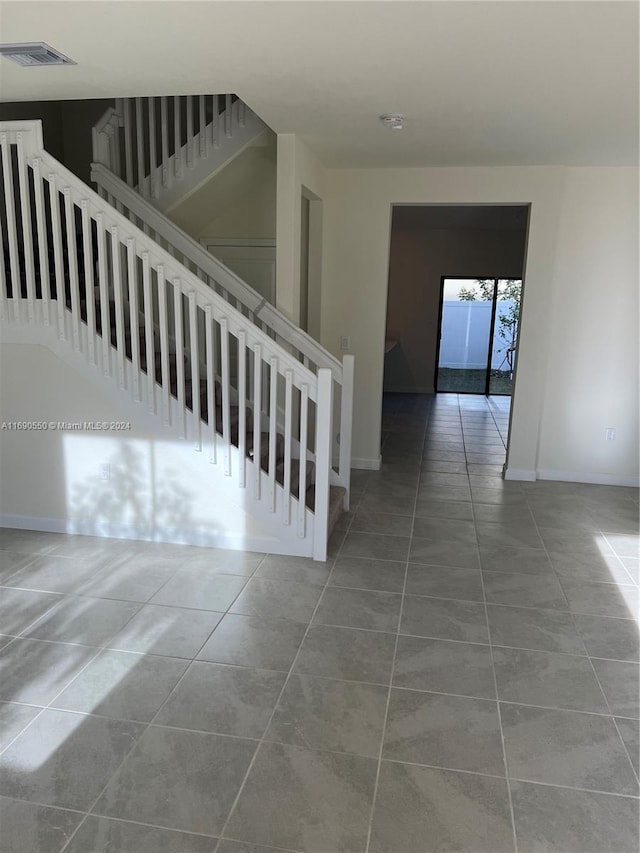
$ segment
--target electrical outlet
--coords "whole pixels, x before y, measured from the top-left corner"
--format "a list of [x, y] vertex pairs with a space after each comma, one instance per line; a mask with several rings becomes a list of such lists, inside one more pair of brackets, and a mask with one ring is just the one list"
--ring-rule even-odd
[[614, 441], [616, 436], [616, 429], [614, 428], [607, 428], [605, 431], [605, 440], [608, 441]]
[[350, 337], [348, 336], [341, 336], [340, 341], [340, 346], [341, 350], [348, 350], [351, 348], [350, 345]]
[[99, 472], [99, 476], [101, 480], [111, 480], [111, 471], [109, 463], [101, 463], [98, 470]]

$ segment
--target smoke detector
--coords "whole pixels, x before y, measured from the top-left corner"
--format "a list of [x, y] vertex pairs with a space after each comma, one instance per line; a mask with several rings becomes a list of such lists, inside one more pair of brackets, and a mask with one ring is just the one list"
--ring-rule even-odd
[[60, 65], [75, 65], [75, 62], [55, 49], [43, 42], [32, 43], [0, 44], [0, 56], [3, 56], [24, 67]]
[[398, 130], [403, 128], [405, 116], [401, 114], [385, 114], [380, 116], [380, 120], [384, 126], [389, 128]]

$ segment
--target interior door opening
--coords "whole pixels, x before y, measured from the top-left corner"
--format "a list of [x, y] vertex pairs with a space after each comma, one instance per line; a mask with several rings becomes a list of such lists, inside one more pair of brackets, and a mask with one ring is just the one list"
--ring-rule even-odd
[[506, 278], [477, 278], [442, 277], [441, 286], [435, 384], [435, 393], [451, 393], [512, 396], [522, 298], [522, 280]]

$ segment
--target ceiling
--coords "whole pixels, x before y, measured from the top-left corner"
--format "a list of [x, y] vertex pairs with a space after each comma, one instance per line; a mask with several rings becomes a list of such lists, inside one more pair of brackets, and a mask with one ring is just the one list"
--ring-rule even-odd
[[[250, 2], [239, 0], [199, 2], [69, 2], [20, 0], [0, 3], [0, 38], [1, 42], [46, 41], [79, 63], [74, 67], [22, 68], [0, 59], [0, 99], [8, 101], [196, 93], [236, 92], [278, 133], [298, 133], [329, 167], [350, 167], [520, 165], [631, 165], [638, 160], [638, 2], [588, 2], [484, 0], [413, 0]], [[401, 132], [384, 128], [377, 117], [386, 112], [406, 113], [406, 126]]]

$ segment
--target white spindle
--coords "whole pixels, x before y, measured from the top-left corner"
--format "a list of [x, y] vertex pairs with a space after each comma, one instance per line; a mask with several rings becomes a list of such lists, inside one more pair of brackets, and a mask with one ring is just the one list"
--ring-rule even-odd
[[133, 399], [137, 402], [141, 400], [140, 393], [140, 318], [138, 306], [137, 258], [135, 243], [133, 239], [129, 238], [126, 245], [127, 249], [127, 269], [130, 331], [132, 367], [132, 391]]
[[160, 340], [161, 368], [161, 380], [163, 401], [164, 421], [165, 425], [170, 425], [171, 421], [171, 413], [169, 355], [168, 326], [167, 321], [166, 288], [166, 283], [164, 266], [160, 264], [157, 268], [158, 305]]
[[159, 194], [157, 175], [157, 160], [156, 135], [155, 98], [151, 97], [148, 100], [148, 115], [149, 147], [150, 169], [149, 181], [150, 192], [153, 197], [157, 198]]
[[50, 208], [52, 228], [52, 236], [54, 252], [54, 262], [56, 285], [57, 314], [58, 322], [58, 335], [60, 339], [66, 340], [65, 316], [66, 298], [62, 244], [62, 232], [60, 218], [59, 196], [55, 176], [52, 172], [48, 177], [50, 198]]
[[148, 408], [151, 413], [156, 413], [156, 404], [155, 393], [156, 379], [153, 313], [153, 306], [151, 288], [151, 273], [148, 251], [141, 254], [142, 264], [143, 295], [145, 334], [145, 351], [146, 363]]
[[[327, 552], [329, 497], [329, 481], [331, 465], [332, 410], [333, 380], [331, 370], [324, 368], [319, 368], [317, 376], [318, 385], [317, 390], [316, 423], [315, 450], [316, 455], [315, 464], [315, 510], [313, 556], [315, 560], [326, 560]], [[299, 498], [304, 501], [303, 496]]]
[[208, 153], [206, 143], [205, 118], [205, 95], [200, 95], [198, 99], [199, 111], [199, 154], [201, 158], [206, 158]]
[[142, 101], [141, 97], [136, 97], [135, 102], [136, 128], [136, 143], [137, 165], [137, 183], [138, 191], [144, 196], [148, 194], [145, 179], [146, 170], [145, 169], [144, 146], [144, 127]]
[[261, 419], [261, 395], [262, 371], [261, 367], [262, 363], [262, 348], [259, 343], [254, 346], [254, 362], [253, 371], [254, 377], [253, 400], [253, 452], [255, 484], [255, 498], [259, 499], [261, 495], [262, 440]]
[[193, 144], [194, 140], [193, 127], [193, 96], [187, 96], [186, 103], [186, 118], [187, 130], [186, 153], [187, 164], [188, 168], [193, 168], [194, 164], [194, 159]]
[[21, 292], [21, 282], [16, 223], [12, 157], [9, 143], [6, 133], [1, 133], [0, 142], [2, 153], [3, 180], [5, 199], [5, 210], [9, 248], [11, 283], [11, 288], [15, 321], [19, 320], [20, 314]]
[[162, 159], [161, 163], [162, 179], [162, 183], [164, 187], [168, 187], [170, 182], [170, 174], [168, 166], [169, 158], [168, 123], [168, 98], [164, 96], [160, 98], [161, 110], [161, 143]]
[[31, 324], [35, 319], [35, 274], [31, 214], [31, 207], [29, 201], [29, 190], [27, 169], [24, 150], [23, 133], [17, 133], [18, 174], [24, 254], [24, 262], [26, 285], [28, 319]]
[[85, 296], [87, 320], [87, 335], [89, 360], [91, 364], [96, 364], [95, 343], [95, 335], [96, 331], [95, 320], [95, 304], [94, 281], [93, 258], [91, 238], [92, 234], [91, 221], [86, 200], [82, 200], [80, 204], [82, 228], [83, 259], [85, 283]]
[[178, 403], [177, 410], [179, 419], [181, 436], [185, 436], [186, 432], [185, 377], [185, 372], [184, 368], [185, 356], [183, 336], [183, 315], [181, 282], [180, 278], [174, 278], [172, 283], [173, 287], [174, 325], [174, 340], [176, 375], [176, 395]]
[[232, 99], [230, 94], [226, 94], [225, 99], [224, 126], [225, 137], [231, 138], [232, 134]]
[[173, 100], [174, 104], [174, 168], [175, 176], [179, 178], [182, 176], [183, 167], [182, 146], [181, 121], [181, 101], [180, 96], [175, 96]]
[[111, 252], [114, 294], [114, 304], [116, 331], [116, 354], [119, 384], [121, 389], [125, 389], [125, 358], [126, 354], [125, 347], [124, 318], [121, 260], [121, 247], [118, 226], [112, 226], [110, 230], [111, 240]]
[[301, 392], [300, 407], [300, 446], [299, 453], [300, 457], [299, 478], [298, 503], [298, 524], [297, 526], [299, 538], [304, 538], [306, 534], [306, 462], [308, 438], [308, 387], [306, 383], [302, 383], [300, 391]]
[[110, 315], [109, 292], [106, 238], [106, 230], [104, 226], [102, 214], [98, 214], [96, 218], [98, 255], [98, 278], [101, 322], [102, 348], [103, 370], [105, 376], [111, 376], [110, 358]]
[[131, 116], [131, 100], [128, 98], [123, 99], [122, 109], [123, 113], [124, 145], [125, 149], [125, 181], [130, 186], [134, 186], [133, 175], [133, 161], [132, 142], [133, 136]]
[[[283, 513], [283, 521], [285, 525], [290, 525], [291, 491], [291, 473], [292, 451], [292, 417], [293, 397], [292, 393], [293, 381], [293, 375], [291, 370], [285, 371], [285, 426], [284, 449], [284, 473], [283, 486], [284, 490]], [[301, 454], [300, 465], [304, 465], [304, 458]], [[304, 500], [303, 495], [299, 495], [300, 500]]]
[[77, 243], [74, 208], [69, 188], [65, 187], [62, 191], [64, 202], [67, 250], [71, 304], [72, 337], [75, 352], [80, 350], [80, 323], [79, 284], [77, 258]]
[[215, 464], [217, 460], [216, 412], [215, 399], [215, 373], [214, 358], [213, 335], [213, 325], [212, 310], [211, 306], [206, 306], [205, 311], [205, 351], [207, 378], [207, 414], [208, 420], [207, 431], [209, 436], [210, 448], [210, 462]]
[[238, 393], [239, 415], [238, 447], [239, 451], [239, 483], [240, 487], [244, 488], [246, 484], [246, 436], [247, 432], [246, 413], [247, 398], [246, 387], [246, 332], [239, 330], [238, 337]]
[[201, 428], [200, 383], [199, 349], [198, 342], [197, 303], [195, 291], [191, 291], [188, 296], [189, 310], [189, 348], [191, 364], [192, 408], [194, 432], [194, 448], [199, 451], [202, 449]]
[[277, 392], [278, 370], [278, 360], [275, 356], [270, 359], [270, 390], [269, 413], [269, 457], [268, 474], [270, 506], [271, 512], [275, 512], [276, 500], [276, 456], [277, 434]]
[[246, 105], [243, 100], [238, 100], [238, 122], [240, 127], [245, 127], [246, 123]]
[[230, 419], [230, 375], [229, 352], [229, 343], [228, 322], [226, 318], [220, 318], [221, 365], [222, 393], [222, 430], [224, 453], [224, 472], [228, 477], [231, 473], [231, 442]]
[[341, 398], [340, 445], [339, 456], [339, 473], [341, 485], [346, 488], [346, 495], [344, 501], [344, 509], [348, 512], [350, 496], [350, 477], [352, 434], [354, 379], [354, 372], [355, 360], [353, 355], [345, 355], [342, 362], [343, 368], [342, 375]]
[[48, 248], [46, 226], [44, 211], [44, 204], [43, 181], [41, 171], [41, 159], [37, 158], [32, 161], [37, 235], [41, 290], [42, 310], [44, 325], [49, 325], [50, 278], [48, 256]]
[[211, 139], [212, 145], [216, 148], [218, 148], [220, 144], [219, 123], [219, 95], [213, 95], [213, 115], [211, 127]]

